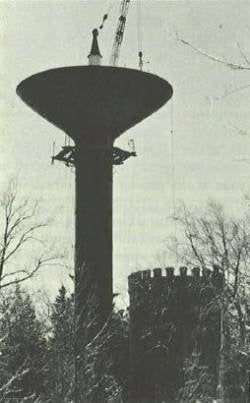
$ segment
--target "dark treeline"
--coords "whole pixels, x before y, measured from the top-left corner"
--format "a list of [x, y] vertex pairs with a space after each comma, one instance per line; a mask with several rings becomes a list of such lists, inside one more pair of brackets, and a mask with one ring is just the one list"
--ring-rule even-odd
[[[73, 330], [72, 297], [66, 295], [65, 287], [61, 288], [55, 302], [51, 304], [49, 311], [48, 318], [42, 318], [38, 319], [33, 302], [27, 292], [18, 285], [1, 293], [0, 300], [0, 335], [1, 339], [0, 350], [0, 402], [7, 402], [14, 398], [21, 402], [71, 401], [67, 398], [71, 390], [72, 378], [72, 334]], [[60, 399], [64, 395], [65, 399]]]
[[[4, 292], [2, 291], [0, 297], [0, 402], [65, 402], [70, 403], [73, 398], [74, 366], [73, 311], [73, 295], [68, 294], [64, 286], [59, 289], [58, 294], [54, 302], [49, 304], [47, 318], [37, 314], [33, 302], [27, 291], [17, 284]], [[112, 314], [98, 338], [86, 347], [86, 359], [85, 372], [86, 386], [88, 390], [89, 401], [106, 401], [111, 397], [121, 393], [121, 389], [125, 389], [126, 378], [124, 375], [127, 371], [127, 322], [125, 314], [121, 311]]]
[[[74, 372], [74, 297], [62, 286], [53, 302], [40, 301], [47, 308], [41, 311], [46, 313], [38, 314], [34, 303], [28, 293], [19, 283], [1, 292], [0, 297], [0, 402], [8, 403], [39, 402], [69, 403], [73, 402]], [[85, 361], [83, 365], [85, 394], [88, 403], [128, 402], [130, 365], [129, 360], [129, 317], [125, 311], [113, 311], [106, 323], [97, 336], [86, 347], [84, 353]], [[206, 367], [199, 359], [199, 354], [193, 354], [186, 360], [182, 369], [183, 383], [177, 395], [175, 402], [212, 402], [215, 396], [213, 391], [219, 381], [212, 378]], [[246, 361], [249, 357], [248, 344], [238, 349], [235, 339], [237, 331], [235, 326], [230, 322], [231, 332], [227, 331], [227, 351], [225, 355], [226, 381], [225, 390], [238, 390], [234, 398], [224, 399], [224, 402], [247, 402], [246, 389], [249, 383]], [[243, 393], [241, 400], [234, 399], [239, 396]]]

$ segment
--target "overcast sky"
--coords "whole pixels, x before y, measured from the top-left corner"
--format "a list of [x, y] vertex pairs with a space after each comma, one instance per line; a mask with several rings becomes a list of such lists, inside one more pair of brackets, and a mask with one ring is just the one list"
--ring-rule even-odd
[[[244, 56], [250, 58], [249, 38], [250, 34], [250, 1], [157, 1], [143, 0], [142, 5], [142, 36], [145, 70], [161, 76], [170, 82], [174, 89], [173, 104], [175, 177], [176, 199], [185, 201], [188, 205], [203, 206], [207, 199], [214, 198], [221, 202], [228, 211], [236, 213], [245, 206], [244, 195], [250, 192], [249, 176], [250, 164], [250, 87], [225, 96], [230, 91], [250, 84], [250, 71], [230, 69], [222, 64], [211, 61], [176, 40], [175, 33], [207, 53], [235, 63], [244, 63]], [[0, 110], [1, 117], [0, 182], [2, 187], [8, 177], [18, 175], [19, 185], [23, 193], [41, 200], [41, 215], [54, 216], [48, 235], [58, 248], [66, 252], [66, 264], [73, 265], [74, 188], [74, 172], [60, 164], [50, 165], [53, 140], [59, 150], [64, 141], [64, 134], [32, 111], [15, 94], [16, 84], [30, 75], [50, 68], [86, 64], [91, 42], [91, 30], [101, 24], [103, 14], [110, 8], [109, 17], [99, 39], [104, 64], [108, 64], [118, 17], [119, 1], [77, 1], [63, 0], [36, 1], [0, 1], [1, 21], [0, 39], [1, 43], [0, 72], [1, 77]], [[159, 266], [159, 256], [165, 249], [165, 239], [173, 234], [171, 170], [170, 102], [158, 112], [123, 135], [116, 144], [126, 148], [129, 139], [134, 138], [138, 157], [129, 159], [123, 166], [114, 169], [114, 279], [115, 291], [125, 293], [127, 275], [134, 270]], [[136, 2], [132, 1], [129, 11], [119, 65], [134, 68], [138, 67], [137, 18]], [[67, 271], [62, 268], [51, 268], [39, 274], [35, 280], [36, 288], [43, 287], [53, 293], [67, 278]], [[164, 264], [172, 263], [166, 254]]]

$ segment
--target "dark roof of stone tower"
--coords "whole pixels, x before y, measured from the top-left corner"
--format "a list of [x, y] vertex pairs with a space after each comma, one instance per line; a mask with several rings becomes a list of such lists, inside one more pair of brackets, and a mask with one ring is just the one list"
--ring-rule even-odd
[[89, 56], [97, 56], [97, 55], [102, 57], [102, 55], [101, 55], [99, 47], [97, 38], [98, 36], [98, 31], [99, 30], [95, 29], [92, 31], [93, 37], [92, 41], [91, 50]]

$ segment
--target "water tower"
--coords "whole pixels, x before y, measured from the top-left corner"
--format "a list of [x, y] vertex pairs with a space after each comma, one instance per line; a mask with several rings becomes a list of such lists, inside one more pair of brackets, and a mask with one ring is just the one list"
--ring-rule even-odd
[[171, 98], [173, 92], [170, 83], [155, 75], [133, 69], [104, 66], [100, 65], [101, 57], [97, 41], [97, 31], [94, 29], [92, 46], [89, 58], [89, 65], [57, 68], [36, 74], [22, 81], [17, 88], [17, 93], [31, 108], [71, 137], [75, 144], [70, 157], [74, 159], [76, 183], [75, 188], [75, 314], [76, 356], [80, 366], [82, 348], [94, 337], [104, 324], [112, 308], [113, 299], [112, 276], [112, 173], [114, 158], [114, 141], [124, 132], [155, 112]]

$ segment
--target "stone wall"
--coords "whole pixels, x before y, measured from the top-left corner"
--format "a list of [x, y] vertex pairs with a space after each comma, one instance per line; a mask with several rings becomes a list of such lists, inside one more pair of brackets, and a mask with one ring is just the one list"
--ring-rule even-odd
[[216, 298], [223, 285], [223, 277], [218, 267], [214, 267], [212, 271], [205, 269], [201, 270], [195, 266], [189, 273], [186, 267], [180, 267], [178, 275], [171, 266], [165, 269], [157, 268], [151, 270], [139, 271], [129, 275], [130, 315], [130, 402], [142, 403], [165, 402], [174, 403], [177, 392], [183, 382], [182, 370], [186, 358], [190, 357], [193, 352], [199, 352], [202, 364], [216, 377], [218, 369], [218, 362], [220, 342], [220, 314]]

